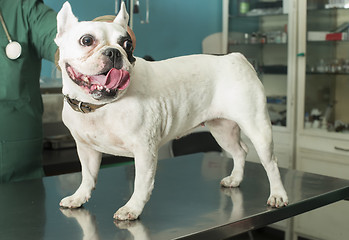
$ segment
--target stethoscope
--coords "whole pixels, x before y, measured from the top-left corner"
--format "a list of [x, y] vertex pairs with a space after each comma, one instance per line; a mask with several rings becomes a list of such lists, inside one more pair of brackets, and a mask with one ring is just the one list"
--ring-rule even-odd
[[9, 34], [6, 26], [2, 15], [0, 10], [0, 19], [1, 23], [6, 35], [9, 42], [6, 47], [5, 49], [7, 57], [12, 60], [14, 60], [20, 57], [22, 50], [22, 49], [21, 45], [17, 42], [12, 40]]

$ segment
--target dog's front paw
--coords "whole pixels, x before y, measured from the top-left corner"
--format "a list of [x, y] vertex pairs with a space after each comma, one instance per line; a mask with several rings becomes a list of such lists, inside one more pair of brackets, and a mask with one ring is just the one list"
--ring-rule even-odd
[[229, 188], [236, 187], [238, 187], [240, 184], [242, 180], [242, 178], [238, 178], [234, 176], [230, 176], [223, 178], [220, 183], [221, 186]]
[[274, 194], [272, 193], [268, 199], [267, 204], [272, 207], [279, 208], [283, 207], [288, 205], [288, 198], [286, 193]]
[[124, 206], [119, 209], [119, 211], [118, 209], [114, 215], [114, 219], [123, 221], [128, 220], [136, 220], [140, 214], [140, 212], [127, 206]]
[[89, 197], [84, 197], [72, 195], [73, 196], [69, 196], [61, 200], [60, 204], [58, 204], [62, 207], [67, 208], [77, 208], [81, 207], [84, 203], [88, 201]]

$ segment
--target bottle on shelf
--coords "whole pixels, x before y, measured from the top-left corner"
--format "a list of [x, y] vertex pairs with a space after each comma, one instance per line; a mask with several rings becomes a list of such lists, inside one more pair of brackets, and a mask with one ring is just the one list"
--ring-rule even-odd
[[250, 4], [249, 0], [240, 0], [239, 5], [239, 14], [242, 15], [246, 15], [250, 8]]

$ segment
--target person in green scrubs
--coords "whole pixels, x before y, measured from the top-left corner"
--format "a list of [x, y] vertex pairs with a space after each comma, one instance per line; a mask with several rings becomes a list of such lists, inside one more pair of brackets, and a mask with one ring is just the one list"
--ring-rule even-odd
[[0, 0], [0, 9], [9, 34], [12, 40], [20, 43], [22, 50], [19, 58], [12, 60], [8, 58], [5, 52], [6, 46], [9, 42], [6, 36], [4, 28], [0, 25], [0, 183], [12, 181], [17, 181], [42, 177], [44, 174], [42, 166], [42, 142], [43, 138], [42, 127], [42, 119], [43, 107], [39, 83], [41, 68], [41, 61], [43, 58], [54, 62], [57, 47], [54, 41], [56, 34], [56, 12], [44, 4], [42, 0]]

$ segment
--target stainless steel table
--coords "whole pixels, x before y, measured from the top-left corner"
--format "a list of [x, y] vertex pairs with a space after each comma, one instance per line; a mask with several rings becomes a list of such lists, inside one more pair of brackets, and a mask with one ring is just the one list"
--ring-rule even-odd
[[252, 229], [258, 228], [349, 197], [349, 181], [291, 170], [281, 169], [281, 175], [290, 199], [290, 205], [281, 209], [272, 209], [265, 204], [269, 193], [269, 186], [265, 171], [260, 164], [246, 163], [245, 178], [240, 187], [235, 189], [220, 188], [219, 183], [221, 178], [229, 174], [232, 167], [231, 160], [221, 156], [217, 153], [201, 153], [159, 161], [154, 191], [139, 220], [132, 222], [113, 222], [113, 213], [129, 199], [133, 189], [134, 169], [132, 164], [117, 167], [101, 169], [97, 186], [89, 202], [82, 208], [74, 210], [60, 209], [58, 205], [61, 198], [74, 192], [79, 185], [81, 177], [80, 173], [68, 174], [30, 181], [0, 185], [0, 240], [17, 239], [35, 240], [46, 239], [135, 239], [139, 240], [192, 239], [224, 239]]

